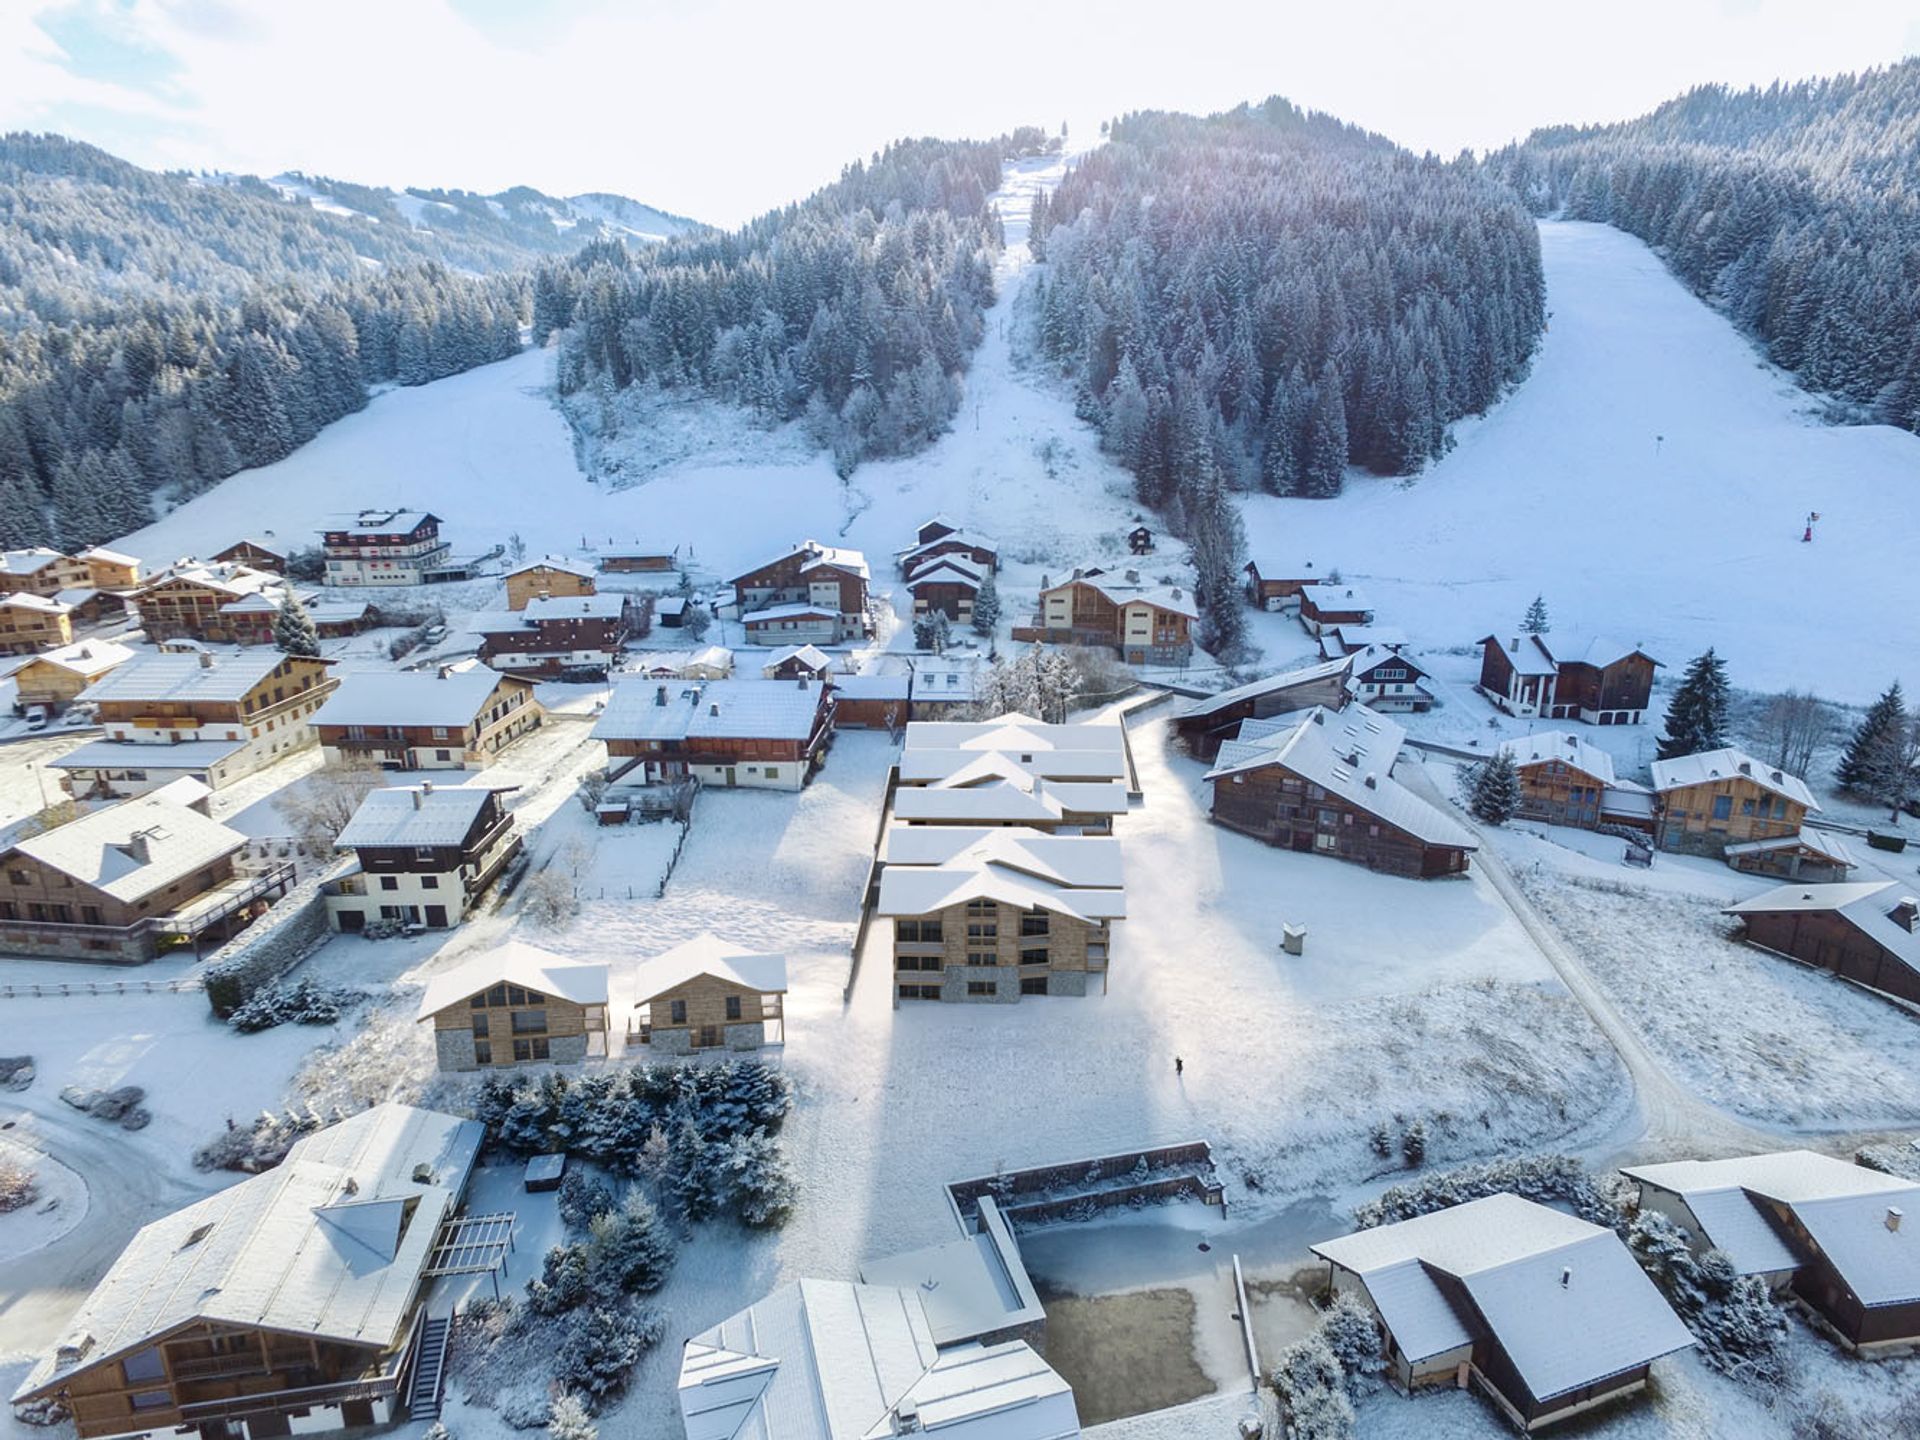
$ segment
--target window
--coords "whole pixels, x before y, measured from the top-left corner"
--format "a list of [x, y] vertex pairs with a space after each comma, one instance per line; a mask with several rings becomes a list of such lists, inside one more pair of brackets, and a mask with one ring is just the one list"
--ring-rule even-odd
[[1044, 965], [1050, 963], [1050, 951], [1044, 947], [1023, 949], [1020, 954], [1020, 964], [1025, 965]]
[[471, 1032], [477, 1039], [486, 1039], [490, 1033], [489, 1021], [486, 1014], [482, 1012], [471, 1017]]
[[742, 1019], [742, 1002], [740, 996], [727, 996], [725, 1000], [725, 1019], [735, 1021]]
[[[1746, 817], [1752, 817], [1755, 812], [1755, 801], [1751, 798], [1742, 799], [1741, 814]], [[1766, 814], [1766, 805], [1763, 800], [1761, 811], [1762, 816]]]
[[547, 1029], [547, 1012], [543, 1009], [511, 1010], [511, 1027], [514, 1034], [527, 1034], [544, 1033]]
[[905, 956], [896, 958], [896, 969], [904, 971], [938, 971], [944, 968], [942, 960], [935, 956]]
[[1731, 812], [1731, 796], [1714, 796], [1712, 807], [1712, 819], [1723, 820], [1730, 818]]
[[1030, 910], [1022, 914], [1020, 933], [1022, 937], [1045, 937], [1049, 935], [1049, 926], [1050, 918], [1047, 912], [1040, 910]]
[[942, 939], [942, 926], [940, 920], [898, 920], [896, 924], [896, 941], [907, 943], [939, 943]]
[[968, 996], [991, 996], [997, 993], [997, 985], [990, 981], [969, 981], [967, 988]]
[[513, 1040], [514, 1058], [519, 1062], [548, 1060], [550, 1052], [548, 1040], [544, 1037], [530, 1039], [517, 1039]]
[[123, 1375], [128, 1385], [164, 1379], [165, 1369], [161, 1354], [157, 1347], [150, 1347], [127, 1356], [122, 1362]]
[[936, 1000], [940, 998], [940, 987], [915, 984], [902, 984], [898, 986], [897, 993], [901, 999], [925, 999]]
[[490, 1042], [486, 1040], [476, 1039], [474, 1043], [474, 1052], [476, 1063], [482, 1065], [488, 1065], [492, 1063]]
[[380, 884], [380, 888], [385, 891], [396, 891], [398, 888], [398, 879], [394, 876], [379, 876]]
[[172, 1408], [173, 1400], [170, 1392], [165, 1389], [136, 1392], [130, 1395], [129, 1402], [134, 1411], [165, 1409]]
[[967, 955], [967, 965], [992, 967], [999, 963], [997, 953], [993, 951], [970, 951]]
[[419, 877], [422, 888], [430, 890], [439, 888], [439, 876], [427, 874]]
[[675, 1000], [670, 1002], [670, 1014], [671, 1022], [677, 1024], [684, 1024], [687, 1020], [687, 1003], [683, 1000]]
[[1019, 992], [1023, 995], [1046, 995], [1048, 991], [1048, 981], [1046, 977], [1038, 976], [1022, 978]]
[[492, 986], [486, 993], [486, 1003], [491, 1006], [503, 1006], [508, 1003], [507, 994], [507, 986], [503, 983]]

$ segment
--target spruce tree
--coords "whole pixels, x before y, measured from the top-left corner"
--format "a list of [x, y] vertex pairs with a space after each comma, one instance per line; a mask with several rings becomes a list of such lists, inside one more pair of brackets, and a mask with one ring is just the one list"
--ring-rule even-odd
[[990, 568], [982, 578], [982, 582], [976, 595], [971, 617], [972, 628], [977, 635], [991, 637], [995, 633], [1001, 609], [994, 572]]
[[1847, 790], [1867, 793], [1872, 790], [1874, 780], [1884, 767], [1886, 753], [1899, 744], [1898, 737], [1908, 729], [1908, 716], [1900, 683], [1896, 679], [1870, 707], [1848, 741], [1836, 770], [1836, 779]]
[[1543, 596], [1537, 594], [1529, 606], [1521, 624], [1522, 633], [1534, 635], [1548, 634], [1551, 627]]
[[1510, 752], [1502, 748], [1477, 767], [1473, 779], [1469, 802], [1470, 812], [1479, 820], [1486, 824], [1501, 825], [1511, 819], [1519, 807], [1521, 796], [1519, 776]]
[[1726, 732], [1730, 689], [1724, 663], [1711, 648], [1690, 662], [1665, 716], [1663, 737], [1657, 747], [1657, 759], [1666, 760], [1723, 748], [1727, 743]]
[[1302, 468], [1304, 476], [1304, 494], [1314, 498], [1330, 498], [1341, 494], [1348, 457], [1349, 436], [1341, 375], [1330, 359], [1322, 368], [1306, 428]]
[[274, 622], [274, 636], [276, 645], [285, 653], [295, 656], [318, 657], [320, 653], [320, 639], [315, 623], [292, 587], [288, 586]]

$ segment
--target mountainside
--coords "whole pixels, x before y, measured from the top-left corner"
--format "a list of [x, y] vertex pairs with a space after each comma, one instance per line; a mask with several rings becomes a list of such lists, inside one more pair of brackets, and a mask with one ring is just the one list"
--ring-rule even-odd
[[1808, 386], [1843, 400], [1860, 417], [1920, 431], [1920, 59], [1885, 69], [1746, 91], [1703, 86], [1636, 120], [1602, 127], [1545, 129], [1487, 159], [1487, 168], [1539, 212], [1615, 224], [1653, 245], [1680, 278]]

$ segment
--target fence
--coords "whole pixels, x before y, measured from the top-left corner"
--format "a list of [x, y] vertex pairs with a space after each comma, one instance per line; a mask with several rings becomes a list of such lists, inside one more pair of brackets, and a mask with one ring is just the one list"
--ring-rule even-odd
[[899, 766], [897, 762], [890, 766], [873, 842], [873, 855], [868, 867], [861, 892], [861, 908], [850, 950], [849, 975], [843, 991], [843, 1003], [849, 1002], [856, 981], [862, 952], [869, 932], [878, 898], [880, 872], [883, 867], [879, 852], [887, 830], [892, 805], [899, 781]]
[[700, 786], [696, 780], [686, 800], [684, 819], [679, 820], [680, 832], [658, 885], [655, 898], [664, 898], [670, 880], [676, 869], [691, 833]]
[[1059, 1220], [1088, 1218], [1102, 1210], [1180, 1198], [1198, 1198], [1224, 1207], [1224, 1191], [1216, 1179], [1208, 1142], [1186, 1142], [948, 1183], [946, 1191], [960, 1226], [971, 1234], [979, 1197], [990, 1194], [1010, 1225], [1031, 1227]]
[[0, 984], [0, 998], [50, 998], [79, 995], [101, 995], [139, 993], [177, 993], [198, 992], [204, 988], [200, 979], [184, 977], [168, 981], [150, 980], [63, 982], [39, 982], [19, 984]]

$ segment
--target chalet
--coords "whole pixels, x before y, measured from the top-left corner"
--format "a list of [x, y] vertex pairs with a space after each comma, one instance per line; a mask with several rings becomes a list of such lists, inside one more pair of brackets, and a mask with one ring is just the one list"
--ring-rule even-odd
[[1849, 846], [1835, 832], [1808, 827], [1789, 835], [1729, 844], [1723, 852], [1730, 866], [1744, 872], [1802, 881], [1831, 882], [1844, 881], [1857, 862]]
[[939, 721], [963, 711], [970, 711], [977, 702], [977, 689], [986, 665], [985, 657], [977, 653], [948, 652], [938, 656], [917, 657], [913, 665], [907, 718], [917, 721]]
[[402, 509], [366, 509], [321, 532], [326, 569], [326, 583], [330, 586], [408, 586], [424, 584], [443, 577], [450, 558], [450, 545], [440, 538], [440, 518], [429, 513]]
[[184, 561], [153, 578], [129, 597], [138, 621], [150, 642], [183, 637], [210, 643], [271, 643], [271, 627], [285, 582], [280, 576], [243, 566]]
[[54, 601], [69, 608], [71, 621], [77, 634], [90, 627], [111, 624], [124, 624], [130, 617], [126, 596], [122, 592], [89, 586], [63, 590], [56, 593]]
[[[866, 634], [870, 573], [866, 559], [858, 550], [825, 546], [808, 539], [791, 550], [734, 578], [731, 583], [742, 619], [747, 625], [750, 638], [756, 637], [755, 620], [759, 618], [758, 638], [764, 643], [822, 641], [820, 613], [824, 611], [833, 633], [824, 637], [825, 643]], [[768, 612], [779, 612], [779, 620], [767, 620]]]
[[1692, 1346], [1693, 1338], [1615, 1232], [1505, 1192], [1309, 1246], [1327, 1263], [1332, 1292], [1355, 1295], [1375, 1314], [1384, 1338], [1389, 1376], [1404, 1390], [1437, 1383], [1478, 1388], [1520, 1429], [1529, 1433], [1644, 1390], [1653, 1361]]
[[1049, 835], [1032, 829], [949, 826], [895, 826], [884, 837], [876, 917], [893, 920], [892, 948], [896, 1000], [1009, 1003], [1034, 995], [1086, 995], [1096, 980], [1104, 994], [1111, 962], [1114, 924], [1126, 916], [1126, 896], [1119, 841], [1107, 836]]
[[460, 966], [429, 979], [416, 1016], [419, 1023], [432, 1022], [438, 1070], [455, 1072], [532, 1063], [572, 1064], [607, 1052], [608, 965], [571, 963], [552, 953], [514, 939], [487, 949]]
[[785, 957], [753, 953], [707, 932], [640, 963], [635, 978], [635, 1003], [629, 1036], [656, 1054], [681, 1055], [716, 1049], [735, 1051], [756, 1050], [769, 1043], [784, 1044], [784, 999], [788, 986]]
[[1338, 711], [1352, 698], [1347, 688], [1350, 663], [1340, 658], [1270, 676], [1194, 702], [1174, 718], [1174, 729], [1194, 757], [1210, 761], [1225, 740], [1233, 738], [1243, 720], [1261, 720], [1320, 707]]
[[368, 794], [336, 840], [336, 849], [353, 852], [355, 862], [327, 881], [326, 905], [333, 930], [357, 934], [375, 919], [438, 930], [460, 924], [518, 852], [522, 842], [496, 791], [479, 786], [436, 787], [430, 780], [418, 785], [375, 790]]
[[688, 597], [677, 595], [660, 596], [655, 602], [654, 611], [655, 617], [664, 628], [678, 629], [684, 628], [691, 603]]
[[734, 679], [705, 682], [628, 681], [616, 684], [592, 735], [607, 744], [610, 778], [650, 784], [696, 778], [710, 785], [800, 790], [824, 756], [834, 711], [831, 687], [804, 678], [792, 681]]
[[1392, 874], [1426, 878], [1464, 872], [1475, 843], [1462, 825], [1391, 777], [1405, 735], [1400, 725], [1355, 703], [1340, 713], [1317, 707], [1303, 716], [1244, 721], [1235, 739], [1222, 744], [1205, 779], [1212, 787], [1211, 815], [1216, 822], [1282, 848], [1337, 857]]
[[974, 608], [986, 571], [966, 559], [953, 556], [943, 556], [923, 562], [906, 581], [906, 588], [913, 599], [913, 614], [918, 617], [940, 614], [955, 622], [971, 622]]
[[725, 679], [731, 675], [734, 667], [734, 653], [722, 646], [709, 646], [695, 651], [672, 650], [646, 653], [632, 658], [627, 662], [623, 673], [654, 679]]
[[1299, 605], [1302, 588], [1325, 581], [1330, 572], [1311, 561], [1268, 556], [1251, 559], [1243, 568], [1247, 578], [1248, 599], [1256, 608], [1273, 611]]
[[[1727, 856], [1730, 847], [1797, 837], [1806, 814], [1820, 810], [1810, 790], [1800, 778], [1730, 747], [1652, 763], [1652, 785], [1658, 813], [1656, 837], [1662, 849], [1698, 855]], [[1780, 852], [1744, 850], [1729, 861], [1737, 867], [1767, 873], [1770, 865], [1791, 863]]]
[[140, 585], [142, 562], [136, 557], [101, 546], [94, 546], [81, 551], [76, 558], [87, 566], [88, 577], [84, 584], [89, 587], [109, 591], [125, 591]]
[[780, 1440], [861, 1440], [926, 1432], [959, 1440], [1075, 1440], [1082, 1434], [1071, 1386], [1039, 1356], [1044, 1315], [1012, 1234], [989, 1198], [982, 1202], [981, 1229], [941, 1246], [866, 1264], [861, 1283], [801, 1278], [685, 1342], [678, 1382], [678, 1402], [688, 1440], [778, 1436]]
[[834, 725], [838, 729], [859, 728], [896, 730], [908, 721], [911, 707], [911, 692], [915, 677], [910, 674], [873, 674], [835, 675], [832, 680], [835, 702]]
[[283, 576], [287, 573], [290, 557], [284, 548], [256, 538], [241, 538], [212, 555], [213, 562], [242, 566]]
[[65, 772], [63, 783], [77, 799], [139, 794], [188, 775], [217, 790], [315, 742], [312, 718], [336, 687], [329, 660], [254, 650], [221, 655], [210, 652], [151, 655], [116, 667], [92, 684], [87, 695], [106, 734], [49, 763]]
[[1333, 659], [1354, 654], [1373, 645], [1397, 652], [1404, 652], [1410, 643], [1405, 631], [1398, 627], [1375, 625], [1331, 625], [1322, 630], [1317, 638], [1322, 658]]
[[977, 760], [996, 757], [1014, 763], [1027, 774], [1048, 781], [1117, 781], [1132, 795], [1139, 789], [1124, 729], [1117, 721], [1087, 721], [1050, 725], [1014, 711], [984, 721], [914, 721], [906, 731], [898, 764], [900, 786], [926, 786], [952, 780]]
[[1602, 725], [1637, 724], [1644, 722], [1658, 661], [1638, 648], [1603, 639], [1587, 639], [1541, 634], [1525, 634], [1508, 638], [1492, 635], [1482, 638], [1483, 655], [1479, 689], [1497, 707], [1515, 716], [1573, 720]]
[[50, 599], [62, 589], [87, 587], [91, 582], [91, 571], [83, 560], [43, 546], [0, 551], [0, 594], [31, 594]]
[[1641, 1210], [1664, 1214], [1685, 1228], [1698, 1248], [1722, 1251], [1738, 1274], [1760, 1276], [1777, 1292], [1792, 1297], [1818, 1316], [1824, 1328], [1852, 1351], [1868, 1354], [1908, 1347], [1920, 1341], [1920, 1246], [1913, 1229], [1920, 1212], [1920, 1183], [1815, 1152], [1799, 1150], [1707, 1161], [1695, 1160], [1627, 1167], [1621, 1173], [1638, 1185]]
[[1184, 665], [1192, 655], [1191, 626], [1199, 615], [1190, 591], [1174, 586], [1143, 585], [1136, 570], [1119, 577], [1097, 570], [1076, 572], [1069, 580], [1041, 591], [1041, 610], [1032, 629], [1016, 629], [1013, 638], [1113, 648], [1127, 664]]
[[1130, 531], [1127, 538], [1130, 553], [1137, 556], [1151, 553], [1154, 549], [1154, 536], [1150, 529], [1143, 524]]
[[221, 940], [241, 930], [291, 886], [294, 870], [286, 864], [251, 870], [241, 864], [249, 839], [167, 795], [151, 794], [89, 812], [56, 828], [15, 840], [0, 851], [0, 950], [21, 955], [126, 964], [148, 961], [167, 945]]
[[1358, 588], [1342, 582], [1323, 581], [1301, 587], [1299, 591], [1299, 620], [1308, 633], [1318, 636], [1327, 628], [1337, 626], [1368, 626], [1374, 622], [1374, 611], [1371, 601]]
[[1421, 682], [1430, 675], [1405, 649], [1397, 651], [1383, 646], [1369, 646], [1348, 656], [1347, 688], [1352, 697], [1377, 712], [1401, 713], [1427, 711], [1434, 705], [1434, 696]]
[[544, 712], [529, 681], [475, 666], [420, 672], [369, 672], [347, 676], [313, 722], [328, 763], [364, 755], [392, 769], [481, 768], [491, 764], [512, 741], [543, 724]]
[[808, 602], [795, 602], [769, 606], [743, 616], [742, 621], [747, 644], [766, 646], [834, 644], [846, 636], [845, 623], [833, 605]]
[[133, 659], [133, 650], [109, 641], [92, 640], [79, 642], [39, 654], [13, 669], [9, 676], [15, 684], [16, 704], [23, 706], [38, 704], [57, 709], [70, 704], [89, 686], [111, 671]]
[[1785, 885], [1733, 905], [1726, 912], [1741, 921], [1742, 938], [1754, 946], [1816, 967], [1870, 989], [1920, 1007], [1920, 901], [1898, 881]]
[[371, 602], [354, 600], [324, 600], [310, 603], [305, 607], [320, 639], [339, 639], [358, 634], [380, 623], [379, 611]]
[[[1063, 835], [1111, 833], [1114, 817], [1128, 811], [1129, 799], [1126, 784], [1114, 779], [1066, 780], [1047, 778], [1003, 753], [991, 752], [973, 755], [946, 775], [926, 783], [899, 785], [894, 797], [893, 817], [909, 825], [954, 825], [966, 827], [1019, 827]], [[1047, 768], [1043, 759], [1035, 769]]]
[[12, 1401], [58, 1400], [83, 1440], [184, 1433], [254, 1439], [394, 1423], [403, 1417], [410, 1391], [437, 1407], [439, 1389], [419, 1379], [423, 1365], [438, 1365], [447, 1322], [428, 1320], [422, 1298], [430, 1277], [451, 1272], [447, 1250], [458, 1245], [477, 1272], [504, 1255], [510, 1215], [464, 1218], [458, 1214], [485, 1132], [475, 1120], [388, 1102], [299, 1138], [281, 1163], [141, 1227], [81, 1305], [52, 1353], [33, 1366]]
[[678, 565], [678, 549], [663, 552], [643, 547], [615, 547], [598, 550], [596, 558], [599, 570], [604, 573], [664, 573], [673, 571]]
[[526, 563], [508, 573], [505, 580], [507, 608], [512, 611], [523, 611], [530, 600], [596, 595], [597, 583], [594, 568], [565, 558], [543, 557], [538, 560]]
[[832, 659], [824, 652], [814, 645], [787, 646], [776, 652], [762, 667], [762, 678], [773, 680], [789, 680], [808, 678], [824, 682], [832, 678]]
[[32, 654], [69, 645], [74, 638], [71, 606], [27, 591], [0, 594], [0, 655]]
[[590, 675], [602, 678], [613, 668], [628, 639], [639, 628], [639, 610], [628, 594], [614, 593], [529, 598], [520, 609], [475, 614], [466, 629], [480, 637], [479, 659], [498, 672], [534, 678], [579, 678]]
[[896, 560], [901, 577], [910, 579], [931, 562], [942, 557], [951, 557], [966, 563], [969, 571], [977, 575], [998, 570], [997, 544], [988, 537], [967, 531], [940, 515], [919, 526], [914, 544], [897, 553]]

